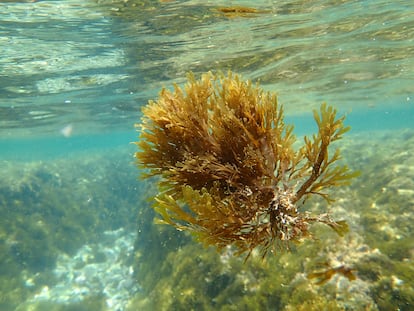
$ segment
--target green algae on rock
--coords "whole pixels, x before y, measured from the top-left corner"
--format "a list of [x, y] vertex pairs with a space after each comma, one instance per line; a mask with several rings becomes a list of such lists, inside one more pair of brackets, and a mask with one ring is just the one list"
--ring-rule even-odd
[[174, 91], [162, 90], [157, 101], [151, 101], [144, 108], [142, 122], [136, 126], [141, 128], [136, 155], [138, 166], [149, 170], [145, 176], [160, 175], [159, 193], [154, 199], [154, 208], [162, 218], [161, 223], [170, 224], [181, 230], [188, 230], [194, 237], [205, 245], [213, 245], [220, 249], [230, 245], [235, 246], [237, 250], [236, 254], [250, 253], [258, 247], [264, 257], [270, 249], [288, 248], [291, 242], [299, 242], [310, 234], [308, 230], [310, 223], [325, 223], [341, 235], [347, 231], [346, 222], [333, 220], [328, 213], [313, 215], [303, 210], [303, 203], [310, 196], [321, 196], [329, 202], [333, 200], [326, 190], [331, 187], [346, 185], [357, 173], [349, 171], [348, 167], [337, 165], [340, 155], [339, 148], [331, 153], [329, 147], [331, 143], [340, 139], [350, 128], [343, 125], [344, 117], [337, 117], [337, 110], [323, 103], [318, 111], [314, 111], [314, 117], [318, 127], [318, 133], [304, 139], [304, 146], [295, 150], [296, 138], [293, 133], [293, 125], [285, 125], [283, 108], [278, 104], [276, 95], [263, 90], [249, 81], [245, 82], [233, 73], [215, 75], [210, 72], [197, 79], [190, 73], [184, 90], [175, 84]]
[[[0, 185], [0, 310], [104, 310], [100, 308], [92, 308], [90, 302], [93, 297], [81, 296], [72, 308], [68, 306], [74, 301], [67, 301], [67, 305], [60, 305], [50, 300], [43, 302], [36, 301], [34, 297], [47, 287], [51, 291], [58, 280], [54, 269], [60, 258], [72, 258], [83, 245], [89, 243], [100, 243], [105, 232], [123, 228], [130, 231], [136, 224], [131, 215], [137, 213], [144, 192], [128, 191], [128, 186], [136, 181], [134, 176], [130, 174], [130, 163], [122, 160], [126, 158], [129, 151], [125, 148], [111, 149], [111, 155], [105, 154], [74, 153], [65, 158], [52, 158], [44, 161], [0, 160], [0, 167], [3, 174]], [[50, 298], [62, 299], [62, 296]], [[81, 303], [88, 307], [81, 308]], [[68, 269], [67, 276], [72, 273]], [[105, 302], [104, 295], [100, 299]]]

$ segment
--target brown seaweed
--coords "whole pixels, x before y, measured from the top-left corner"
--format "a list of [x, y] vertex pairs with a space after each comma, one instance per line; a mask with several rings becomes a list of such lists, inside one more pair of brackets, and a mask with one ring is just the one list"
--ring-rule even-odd
[[316, 279], [315, 285], [323, 285], [329, 281], [333, 276], [337, 274], [341, 275], [346, 278], [350, 281], [356, 280], [356, 277], [354, 273], [356, 271], [350, 267], [343, 265], [341, 265], [336, 267], [332, 267], [327, 263], [323, 263], [322, 265], [326, 268], [322, 271], [314, 272], [307, 274], [307, 278], [310, 279]]
[[221, 7], [217, 8], [217, 11], [224, 14], [225, 16], [229, 18], [242, 17], [253, 17], [257, 16], [257, 14], [269, 13], [271, 11], [267, 10], [259, 10], [254, 8], [248, 7], [236, 6], [232, 6], [234, 7]]
[[140, 149], [135, 155], [139, 167], [147, 169], [145, 176], [160, 175], [159, 193], [154, 199], [154, 208], [161, 217], [158, 222], [172, 225], [181, 230], [188, 230], [204, 245], [213, 245], [220, 249], [232, 244], [238, 250], [237, 254], [249, 253], [258, 246], [263, 256], [272, 248], [289, 247], [290, 242], [298, 242], [309, 235], [309, 224], [316, 222], [327, 224], [341, 235], [348, 230], [345, 221], [335, 221], [326, 213], [314, 216], [304, 210], [303, 203], [309, 196], [320, 196], [329, 202], [334, 201], [326, 189], [346, 185], [357, 174], [349, 171], [348, 167], [336, 163], [340, 158], [340, 151], [329, 152], [330, 144], [340, 139], [350, 128], [343, 125], [344, 117], [337, 117], [337, 110], [323, 103], [318, 111], [313, 112], [319, 131], [311, 137], [305, 137], [303, 146], [298, 149], [293, 148], [296, 141], [292, 125], [285, 124], [283, 107], [278, 104], [276, 95], [265, 91], [248, 81], [242, 81], [239, 76], [229, 72], [227, 76], [208, 72], [198, 80], [190, 73], [184, 89], [175, 84], [173, 92], [163, 88], [157, 101], [151, 101], [143, 109], [139, 140], [135, 143]]

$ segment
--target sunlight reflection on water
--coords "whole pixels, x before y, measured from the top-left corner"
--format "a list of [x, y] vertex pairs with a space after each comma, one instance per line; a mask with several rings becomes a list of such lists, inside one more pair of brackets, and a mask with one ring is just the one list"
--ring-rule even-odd
[[0, 118], [2, 135], [9, 137], [48, 134], [57, 136], [67, 124], [73, 124], [73, 134], [85, 134], [109, 131], [130, 130], [139, 117], [140, 107], [156, 95], [161, 87], [183, 82], [187, 71], [199, 73], [211, 70], [231, 70], [251, 79], [259, 80], [265, 89], [277, 92], [288, 114], [308, 113], [324, 100], [347, 112], [369, 107], [374, 109], [386, 106], [405, 109], [413, 106], [411, 82], [414, 77], [414, 42], [414, 4], [407, 1], [388, 2], [384, 1], [315, 1], [311, 3], [304, 1], [263, 1], [255, 2], [243, 1], [243, 5], [254, 7], [258, 13], [226, 14], [219, 10], [227, 2], [207, 3], [199, 1], [156, 2], [152, 1], [44, 1], [32, 3], [1, 3], [0, 32], [0, 41], [4, 47], [0, 61], [2, 83], [0, 89]]

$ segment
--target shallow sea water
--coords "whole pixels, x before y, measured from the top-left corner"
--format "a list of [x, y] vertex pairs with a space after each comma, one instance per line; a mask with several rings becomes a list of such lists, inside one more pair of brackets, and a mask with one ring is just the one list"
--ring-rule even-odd
[[[59, 1], [0, 1], [0, 8], [0, 195], [0, 310], [368, 310], [414, 310], [414, 3], [410, 1], [193, 1], [63, 0]], [[183, 83], [189, 70], [198, 75], [209, 70], [240, 73], [244, 78], [258, 81], [264, 89], [276, 92], [285, 109], [287, 123], [293, 123], [298, 137], [315, 132], [312, 110], [324, 101], [336, 107], [352, 128], [340, 143], [344, 162], [362, 174], [352, 184], [337, 191], [329, 212], [335, 217], [347, 220], [352, 230], [343, 238], [324, 228], [314, 228], [318, 240], [304, 242], [288, 252], [272, 255], [264, 261], [255, 255], [246, 263], [232, 255], [232, 249], [219, 253], [201, 247], [184, 234], [153, 224], [153, 213], [147, 198], [156, 191], [152, 182], [137, 179], [139, 173], [134, 164], [135, 146], [129, 143], [138, 138], [133, 124], [140, 121], [141, 107], [156, 96], [161, 88]], [[320, 269], [326, 264], [335, 267], [344, 266], [353, 269], [356, 279], [352, 281], [337, 273], [322, 286], [305, 276]], [[221, 7], [253, 7], [254, 13], [223, 13]], [[324, 203], [314, 202], [308, 209], [317, 211]]]

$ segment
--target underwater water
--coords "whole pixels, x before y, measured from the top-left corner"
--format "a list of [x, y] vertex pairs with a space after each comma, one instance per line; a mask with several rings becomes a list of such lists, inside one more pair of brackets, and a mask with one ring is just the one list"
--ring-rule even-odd
[[[292, 310], [414, 310], [414, 1], [327, 1], [199, 1], [58, 0], [52, 1], [0, 1], [0, 294], [0, 310]], [[138, 133], [133, 125], [141, 120], [141, 108], [151, 99], [155, 99], [161, 88], [184, 83], [189, 70], [198, 75], [211, 70], [215, 72], [231, 70], [277, 94], [286, 114], [286, 122], [294, 124], [296, 136], [311, 135], [317, 130], [311, 112], [324, 101], [338, 109], [352, 129], [339, 143], [343, 156], [342, 162], [362, 174], [349, 185], [335, 190], [335, 201], [328, 208], [333, 217], [348, 221], [350, 232], [341, 238], [328, 228], [314, 226], [315, 237], [280, 253], [268, 255], [265, 261], [253, 253], [246, 263], [228, 248], [219, 253], [211, 248], [203, 248], [188, 236], [171, 228], [153, 224], [154, 213], [147, 199], [157, 190], [151, 180], [140, 180], [133, 156]], [[307, 277], [315, 272], [328, 273], [339, 267], [350, 268], [355, 276], [355, 281], [338, 272], [324, 282]], [[325, 208], [324, 202], [308, 201], [305, 208], [312, 210]]]

